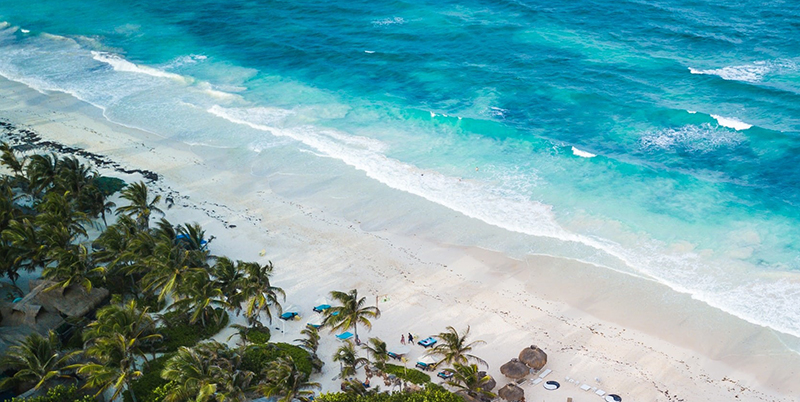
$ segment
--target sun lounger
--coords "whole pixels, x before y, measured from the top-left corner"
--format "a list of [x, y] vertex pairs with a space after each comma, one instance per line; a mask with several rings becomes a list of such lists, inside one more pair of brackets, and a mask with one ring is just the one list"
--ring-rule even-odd
[[281, 320], [282, 319], [285, 320], [289, 321], [287, 320], [296, 319], [294, 318], [300, 315], [296, 312], [285, 312], [280, 315]]
[[415, 367], [419, 368], [423, 370], [432, 370], [434, 367], [436, 363], [436, 359], [430, 356], [422, 356], [417, 362], [415, 366]]
[[418, 344], [426, 348], [430, 347], [436, 344], [437, 342], [437, 340], [432, 337], [428, 337], [418, 342]]
[[546, 369], [538, 376], [543, 379], [549, 375], [552, 371], [551, 369]]
[[318, 312], [322, 312], [332, 307], [328, 304], [322, 304], [315, 306], [313, 309], [313, 311]]
[[437, 374], [437, 377], [441, 378], [446, 380], [451, 378], [454, 376], [454, 372], [452, 370], [446, 369], [441, 371]]
[[537, 385], [543, 381], [543, 379], [541, 378], [537, 378], [532, 381], [532, 385]]
[[605, 395], [607, 393], [604, 390], [600, 389], [598, 389], [595, 393], [600, 396], [601, 396], [601, 397]]
[[387, 352], [387, 354], [390, 358], [398, 360], [402, 359], [401, 358], [401, 356], [393, 352]]
[[580, 390], [581, 389], [585, 391], [589, 391], [591, 388], [592, 387], [587, 384], [583, 384], [580, 386]]
[[342, 341], [347, 340], [353, 337], [353, 334], [349, 332], [344, 332], [344, 333], [336, 335], [336, 339], [337, 338]]

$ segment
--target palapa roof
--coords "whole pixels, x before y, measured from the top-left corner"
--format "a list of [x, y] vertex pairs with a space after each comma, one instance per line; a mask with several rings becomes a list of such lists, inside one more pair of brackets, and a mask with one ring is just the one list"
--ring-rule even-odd
[[56, 311], [69, 317], [82, 317], [97, 307], [108, 297], [109, 293], [107, 289], [94, 287], [88, 292], [80, 286], [72, 286], [62, 290], [58, 289], [48, 291], [44, 290], [53, 285], [53, 283], [48, 281], [37, 281], [30, 293], [26, 298], [30, 296], [42, 306], [51, 311]]
[[524, 396], [524, 390], [513, 383], [509, 383], [503, 387], [498, 391], [498, 395], [502, 398], [510, 402], [516, 402], [522, 400]]
[[464, 390], [456, 391], [456, 395], [461, 396], [464, 401], [467, 402], [481, 402], [481, 400], [470, 395], [465, 391]]
[[515, 379], [519, 379], [524, 377], [530, 373], [530, 370], [527, 365], [522, 362], [518, 359], [514, 358], [505, 364], [501, 366], [500, 370], [502, 374], [510, 378]]
[[547, 361], [547, 356], [545, 352], [541, 349], [534, 345], [529, 347], [522, 350], [519, 355], [519, 360], [528, 365], [531, 369], [536, 370], [540, 370], [546, 365]]
[[[487, 376], [489, 377], [487, 381], [483, 384], [483, 389], [487, 391], [491, 391], [496, 387], [496, 383], [495, 379], [491, 376]], [[480, 378], [482, 378], [488, 375], [485, 371], [479, 371], [476, 375]]]

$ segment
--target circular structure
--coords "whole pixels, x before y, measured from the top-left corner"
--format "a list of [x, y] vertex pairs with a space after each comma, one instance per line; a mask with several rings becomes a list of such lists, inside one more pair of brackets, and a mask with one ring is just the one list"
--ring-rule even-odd
[[498, 391], [498, 395], [503, 399], [510, 402], [514, 402], [521, 401], [524, 397], [524, 390], [513, 383], [509, 383]]
[[529, 367], [526, 364], [515, 358], [501, 366], [500, 370], [502, 374], [510, 378], [515, 379], [520, 379], [524, 377], [530, 373]]
[[[492, 391], [496, 386], [496, 382], [493, 377], [489, 376], [488, 375], [488, 379], [482, 384], [482, 388], [487, 391]], [[481, 378], [487, 377], [487, 373], [484, 371], [479, 371], [477, 374], [478, 377]]]
[[560, 384], [556, 381], [547, 381], [544, 385], [543, 383], [543, 387], [548, 390], [555, 390], [559, 388], [560, 386]]
[[519, 355], [519, 360], [528, 365], [531, 369], [536, 370], [540, 370], [546, 365], [547, 361], [547, 354], [541, 349], [534, 345], [529, 347], [522, 350]]
[[605, 401], [608, 402], [621, 402], [622, 400], [622, 398], [618, 395], [614, 394], [610, 394], [605, 397]]

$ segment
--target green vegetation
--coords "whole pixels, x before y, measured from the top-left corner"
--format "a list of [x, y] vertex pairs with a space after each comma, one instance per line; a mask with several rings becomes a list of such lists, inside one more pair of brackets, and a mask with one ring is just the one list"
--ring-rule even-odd
[[428, 374], [413, 368], [404, 368], [406, 367], [390, 364], [386, 364], [386, 368], [385, 370], [387, 373], [396, 375], [397, 377], [409, 382], [420, 385], [424, 385], [431, 382], [431, 378]]
[[203, 339], [207, 339], [216, 334], [228, 324], [228, 316], [221, 308], [218, 313], [222, 316], [221, 320], [212, 322], [209, 326], [203, 326], [191, 324], [186, 316], [178, 312], [169, 312], [163, 315], [162, 321], [165, 325], [157, 330], [163, 337], [163, 342], [152, 346], [159, 352], [173, 352], [182, 346], [190, 347], [195, 345]]
[[317, 397], [314, 401], [323, 402], [465, 402], [461, 397], [444, 389], [444, 388], [430, 384], [421, 391], [410, 393], [403, 392], [391, 394], [383, 393], [364, 395], [359, 395], [351, 393], [326, 393]]
[[6, 402], [95, 402], [95, 399], [90, 395], [86, 395], [80, 392], [77, 387], [73, 385], [68, 387], [63, 385], [57, 385], [47, 391], [47, 395], [22, 399], [23, 398], [12, 398]]
[[[158, 388], [163, 386], [169, 382], [161, 377], [161, 373], [167, 360], [169, 360], [175, 353], [164, 355], [156, 359], [150, 360], [143, 369], [143, 375], [132, 382], [130, 387], [137, 399], [137, 402], [159, 402], [163, 399], [163, 395], [158, 395]], [[124, 397], [126, 402], [133, 402], [129, 392], [125, 392]]]
[[277, 343], [273, 344], [248, 345], [243, 352], [243, 367], [248, 370], [259, 373], [269, 368], [270, 363], [276, 361], [280, 358], [287, 357], [292, 359], [296, 365], [298, 370], [304, 374], [307, 378], [311, 375], [312, 369], [311, 355], [306, 350], [294, 345], [283, 343]]
[[270, 331], [268, 327], [260, 326], [246, 327], [234, 325], [239, 331], [239, 335], [246, 341], [253, 344], [265, 344], [269, 342], [271, 335]]

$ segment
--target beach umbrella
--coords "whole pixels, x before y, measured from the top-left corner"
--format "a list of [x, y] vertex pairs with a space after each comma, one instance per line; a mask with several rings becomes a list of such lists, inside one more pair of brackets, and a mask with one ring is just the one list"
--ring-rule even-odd
[[[493, 377], [489, 376], [489, 378], [483, 385], [483, 389], [487, 391], [489, 391], [493, 390], [496, 386], [496, 382]], [[478, 378], [482, 378], [488, 374], [484, 371], [479, 371], [477, 374]]]
[[520, 379], [524, 377], [531, 372], [527, 365], [526, 365], [518, 359], [514, 358], [507, 363], [501, 366], [500, 370], [502, 374], [510, 378], [515, 379]]
[[521, 401], [524, 396], [524, 390], [513, 383], [509, 383], [498, 391], [498, 395], [502, 398], [510, 402], [514, 402]]
[[547, 362], [547, 356], [545, 352], [536, 346], [533, 345], [529, 347], [522, 350], [519, 355], [519, 360], [528, 365], [531, 369], [535, 370], [539, 370], [544, 367]]

